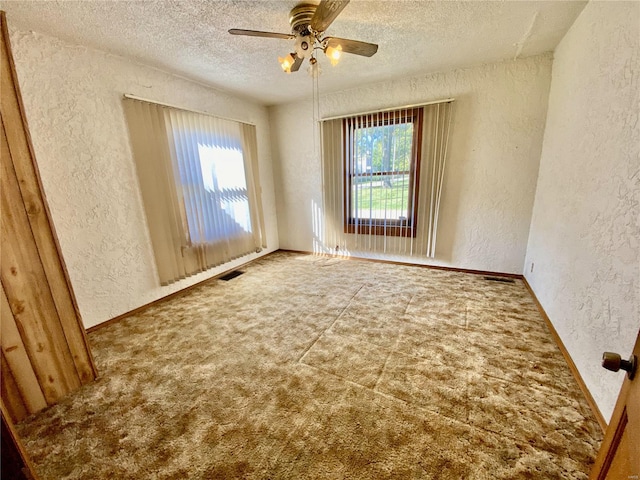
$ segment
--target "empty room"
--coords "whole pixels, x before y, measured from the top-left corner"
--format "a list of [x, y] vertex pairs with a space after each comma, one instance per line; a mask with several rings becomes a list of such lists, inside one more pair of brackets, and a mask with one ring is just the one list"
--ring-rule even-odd
[[638, 479], [640, 474], [640, 170], [640, 2], [631, 1], [221, 0], [0, 0], [2, 22], [0, 194], [1, 208], [2, 479]]

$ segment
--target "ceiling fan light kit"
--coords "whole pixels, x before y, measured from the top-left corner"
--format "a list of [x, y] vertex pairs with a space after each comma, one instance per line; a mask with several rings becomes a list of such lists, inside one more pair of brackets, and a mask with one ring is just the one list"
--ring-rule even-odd
[[342, 50], [342, 46], [338, 44], [335, 48], [329, 45], [327, 45], [325, 49], [325, 53], [328, 58], [330, 59], [331, 63], [334, 67], [338, 62], [341, 57]]
[[316, 49], [324, 52], [335, 67], [343, 53], [347, 53], [370, 57], [377, 52], [378, 45], [370, 43], [334, 37], [325, 37], [324, 32], [348, 4], [350, 0], [321, 0], [318, 5], [303, 3], [296, 6], [290, 11], [289, 22], [291, 26], [291, 34], [239, 29], [230, 29], [229, 33], [235, 35], [254, 36], [268, 38], [295, 39], [294, 50], [285, 57], [277, 57], [282, 69], [287, 73], [298, 71], [305, 58], [309, 59], [311, 70], [316, 76], [319, 71], [315, 55]]
[[291, 73], [291, 68], [293, 65], [295, 60], [294, 59], [292, 55], [293, 54], [289, 54], [285, 57], [278, 57], [278, 60], [283, 70], [287, 73]]

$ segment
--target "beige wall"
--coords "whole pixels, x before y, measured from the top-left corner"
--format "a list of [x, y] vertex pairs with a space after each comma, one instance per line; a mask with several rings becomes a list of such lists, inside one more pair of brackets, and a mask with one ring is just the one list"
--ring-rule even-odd
[[592, 1], [585, 8], [556, 50], [540, 169], [524, 273], [563, 341], [605, 418], [609, 420], [624, 374], [607, 372], [600, 365], [602, 352], [608, 350], [629, 356], [640, 325], [640, 132], [639, 113], [640, 93], [640, 2], [596, 2]]
[[[590, 2], [556, 51], [551, 80], [551, 55], [547, 55], [376, 84], [320, 97], [320, 116], [330, 116], [456, 97], [456, 110], [442, 204], [436, 260], [423, 263], [516, 273], [524, 271], [607, 419], [610, 414], [622, 376], [603, 371], [598, 364], [603, 349], [628, 353], [640, 325], [640, 219], [640, 139], [638, 135], [640, 4]], [[319, 145], [315, 132], [311, 100], [266, 108], [254, 103], [103, 52], [68, 44], [50, 37], [13, 30], [11, 34], [15, 59], [44, 188], [86, 327], [91, 326], [220, 272], [220, 268], [165, 288], [158, 284], [120, 101], [123, 92], [256, 123], [269, 249], [284, 248], [311, 250], [321, 218], [322, 194]]]
[[278, 248], [277, 227], [267, 109], [259, 105], [104, 52], [69, 44], [51, 37], [13, 30], [11, 34], [14, 56], [37, 160], [54, 222], [85, 326], [90, 327], [230, 268], [233, 264], [225, 265], [166, 287], [159, 285], [144, 215], [122, 107], [122, 95], [126, 93], [256, 124], [263, 200], [267, 232], [268, 252]]
[[[543, 55], [525, 59], [397, 80], [321, 96], [320, 111], [324, 117], [367, 111], [454, 97], [456, 101], [440, 216], [435, 260], [411, 258], [407, 261], [466, 268], [513, 273], [522, 273], [539, 162], [551, 74], [551, 55]], [[286, 248], [313, 251], [321, 225], [322, 193], [319, 142], [314, 136], [313, 105], [310, 101], [270, 107], [278, 214], [280, 246]], [[380, 258], [402, 260], [388, 255]]]

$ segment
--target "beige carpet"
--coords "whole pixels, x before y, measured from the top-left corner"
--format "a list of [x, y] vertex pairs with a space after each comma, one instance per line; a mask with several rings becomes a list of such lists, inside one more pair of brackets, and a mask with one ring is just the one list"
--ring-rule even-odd
[[586, 479], [601, 439], [601, 432], [523, 283], [488, 282], [481, 276], [370, 262], [334, 259], [278, 252], [251, 264], [243, 275], [228, 282], [216, 280], [176, 300], [166, 302], [89, 335], [101, 378], [58, 404], [19, 425], [19, 431], [42, 479], [388, 479]]

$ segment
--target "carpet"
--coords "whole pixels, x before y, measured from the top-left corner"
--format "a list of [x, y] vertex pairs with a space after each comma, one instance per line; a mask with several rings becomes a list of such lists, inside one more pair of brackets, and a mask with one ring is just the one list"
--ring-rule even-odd
[[602, 438], [601, 431], [533, 301], [520, 279], [511, 284], [486, 280], [483, 276], [408, 266], [277, 252], [247, 265], [244, 274], [227, 282], [214, 280], [88, 335], [99, 373], [98, 380], [16, 426], [42, 479], [560, 479], [586, 479]]

